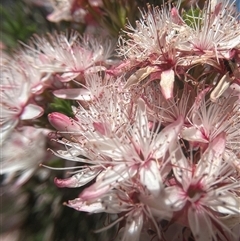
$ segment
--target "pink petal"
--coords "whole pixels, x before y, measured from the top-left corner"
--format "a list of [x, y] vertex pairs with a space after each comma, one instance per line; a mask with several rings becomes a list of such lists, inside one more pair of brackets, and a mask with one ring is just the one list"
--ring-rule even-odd
[[128, 167], [124, 164], [122, 164], [112, 167], [108, 167], [104, 172], [103, 170], [101, 174], [94, 184], [84, 190], [79, 196], [82, 199], [90, 199], [99, 197], [111, 188], [116, 186], [123, 181], [129, 179], [135, 175], [137, 171], [137, 168], [133, 167]]
[[178, 9], [175, 7], [174, 6], [171, 10], [171, 16], [174, 23], [180, 25], [184, 23], [182, 19], [179, 14]]
[[89, 167], [89, 168], [86, 169], [76, 174], [69, 178], [65, 179], [59, 179], [55, 178], [54, 181], [57, 186], [62, 188], [63, 187], [73, 188], [80, 187], [85, 185], [95, 178], [100, 172], [103, 169], [97, 168], [94, 169]]
[[58, 130], [61, 131], [76, 132], [76, 133], [80, 131], [81, 129], [79, 125], [71, 118], [61, 113], [57, 112], [53, 112], [48, 115], [48, 119], [52, 126]]

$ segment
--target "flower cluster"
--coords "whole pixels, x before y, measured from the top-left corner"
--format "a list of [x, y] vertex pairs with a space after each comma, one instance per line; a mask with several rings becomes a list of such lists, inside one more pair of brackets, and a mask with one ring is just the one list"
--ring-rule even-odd
[[[179, 241], [235, 241], [239, 240], [240, 188], [240, 29], [239, 16], [232, 1], [212, 1], [205, 4], [203, 9], [193, 7], [187, 11], [181, 11], [179, 2], [175, 7], [169, 3], [159, 7], [148, 6], [147, 10], [142, 10], [140, 19], [134, 27], [129, 23], [118, 40], [118, 45], [114, 50], [113, 42], [102, 39], [95, 39], [90, 35], [81, 36], [75, 32], [67, 35], [57, 34], [46, 37], [35, 37], [27, 48], [20, 50], [13, 59], [5, 59], [2, 65], [1, 100], [1, 123], [4, 139], [13, 142], [3, 158], [5, 173], [12, 168], [7, 164], [16, 161], [10, 150], [15, 147], [18, 137], [27, 131], [31, 131], [32, 144], [42, 148], [46, 140], [42, 139], [49, 130], [38, 130], [35, 119], [40, 117], [47, 105], [43, 99], [48, 96], [74, 101], [71, 108], [72, 116], [56, 111], [48, 114], [48, 121], [57, 131], [56, 135], [52, 135], [52, 139], [60, 145], [51, 148], [51, 152], [57, 157], [73, 162], [74, 166], [63, 168], [69, 170], [68, 178], [55, 178], [54, 182], [59, 187], [82, 188], [78, 197], [65, 203], [69, 207], [88, 213], [106, 213], [110, 215], [111, 223], [97, 231], [103, 231], [113, 226], [117, 228], [115, 240], [128, 241], [148, 240]], [[42, 149], [36, 153], [38, 162], [45, 159]], [[15, 165], [18, 170], [25, 170], [27, 164]], [[34, 130], [26, 129], [26, 123], [34, 123]], [[24, 152], [26, 162], [29, 162], [30, 148], [28, 152]], [[59, 17], [56, 9], [52, 17]], [[35, 169], [29, 164], [29, 172]], [[26, 142], [19, 143], [24, 148]]]

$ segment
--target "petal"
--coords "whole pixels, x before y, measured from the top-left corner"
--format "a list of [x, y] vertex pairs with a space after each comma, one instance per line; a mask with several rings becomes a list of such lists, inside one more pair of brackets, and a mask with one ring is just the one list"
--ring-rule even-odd
[[68, 202], [68, 206], [69, 206], [78, 210], [81, 211], [89, 212], [94, 213], [104, 212], [109, 213], [114, 213], [114, 214], [126, 211], [128, 211], [131, 204], [129, 204], [129, 197], [125, 193], [118, 190], [113, 190], [102, 196], [102, 197], [95, 200], [88, 200], [86, 201], [79, 198], [76, 199]]
[[[53, 112], [48, 115], [48, 119], [51, 125], [56, 129], [60, 131], [75, 132], [76, 132], [77, 135], [77, 132], [81, 131], [81, 129], [80, 125], [76, 123], [76, 121], [69, 117], [61, 113], [57, 112]], [[68, 133], [71, 134], [73, 133]]]
[[212, 201], [208, 202], [208, 205], [213, 209], [223, 214], [236, 214], [240, 215], [240, 198], [236, 196], [229, 192], [219, 192]]
[[92, 122], [94, 123], [92, 124], [95, 130], [100, 134], [104, 136], [105, 135], [110, 132], [109, 128], [109, 124], [108, 126], [107, 123], [96, 122]]
[[156, 197], [158, 196], [161, 190], [162, 184], [162, 180], [160, 174], [159, 169], [155, 161], [149, 161], [149, 162], [141, 167], [139, 171], [140, 179], [141, 183], [145, 186], [152, 195]]
[[[78, 76], [79, 76], [80, 72], [79, 70], [79, 72], [75, 73], [77, 72], [71, 72], [63, 73], [60, 77], [59, 79], [60, 81], [66, 83], [64, 82], [68, 82], [74, 79]], [[58, 72], [64, 72], [65, 70], [63, 69]]]
[[14, 129], [14, 127], [18, 124], [18, 120], [17, 119], [15, 120], [7, 121], [7, 122], [2, 125], [1, 124], [0, 139], [0, 145], [2, 145], [5, 140], [9, 137]]
[[227, 72], [228, 73], [224, 75], [218, 83], [217, 85], [211, 93], [210, 95], [210, 99], [214, 102], [218, 101], [217, 100], [230, 85], [233, 80], [229, 78], [229, 73]]
[[168, 207], [173, 211], [177, 211], [182, 210], [182, 209], [185, 205], [187, 200], [184, 196], [184, 192], [183, 191], [180, 187], [176, 186], [173, 186], [165, 188], [164, 192], [164, 196], [161, 198], [163, 198], [166, 205]]
[[195, 127], [190, 127], [188, 128], [187, 128], [181, 131], [181, 134], [182, 138], [186, 140], [195, 142], [208, 143], [208, 139], [206, 139], [206, 138], [200, 130]]
[[170, 124], [161, 131], [156, 138], [154, 144], [154, 146], [156, 150], [155, 154], [157, 159], [162, 157], [165, 156], [166, 153], [170, 147], [172, 145], [177, 141], [178, 137], [179, 134], [184, 123], [184, 118], [181, 116], [179, 116], [177, 120], [171, 124]]
[[23, 120], [28, 120], [37, 118], [41, 116], [44, 112], [43, 108], [42, 108], [39, 106], [33, 104], [29, 104], [24, 108], [23, 113], [22, 113], [20, 118]]
[[72, 20], [72, 16], [70, 14], [69, 8], [68, 10], [65, 6], [65, 9], [63, 9], [60, 11], [61, 10], [56, 10], [52, 13], [47, 16], [47, 19], [52, 22], [58, 22], [62, 20], [70, 21]]
[[158, 198], [155, 197], [151, 195], [144, 195], [140, 194], [139, 199], [141, 202], [142, 203], [146, 205], [151, 211], [151, 213], [155, 216], [159, 218], [162, 218], [170, 220], [171, 219], [173, 214], [173, 210], [170, 209], [168, 205], [166, 205], [165, 198], [164, 199], [165, 191], [162, 191]]
[[101, 202], [102, 201], [97, 201], [90, 203], [81, 199], [82, 198], [77, 198], [75, 199], [67, 202], [69, 203], [65, 204], [69, 207], [73, 208], [79, 211], [81, 211], [93, 213], [99, 213], [104, 212], [105, 208]]
[[65, 89], [55, 90], [53, 93], [56, 97], [64, 99], [79, 100], [88, 101], [92, 99], [91, 92], [89, 90], [81, 88], [77, 88], [73, 89]]
[[124, 232], [122, 240], [127, 241], [139, 241], [143, 225], [143, 215], [141, 211], [142, 210], [137, 210], [136, 212], [128, 217], [126, 221], [125, 232]]
[[211, 241], [214, 234], [212, 228], [212, 221], [204, 211], [197, 211], [195, 208], [191, 207], [188, 210], [188, 222], [192, 232], [196, 241]]
[[156, 68], [147, 66], [148, 67], [142, 68], [138, 70], [129, 77], [124, 87], [124, 89], [131, 87], [131, 86], [139, 83], [146, 78], [152, 73], [156, 71]]
[[128, 167], [124, 164], [123, 164], [112, 167], [108, 167], [105, 171], [102, 171], [101, 176], [99, 176], [94, 184], [84, 190], [79, 196], [80, 198], [85, 199], [97, 198], [103, 194], [111, 188], [117, 186], [119, 182], [120, 183], [125, 180], [127, 180], [134, 176], [137, 172], [137, 168], [135, 167]]
[[76, 174], [69, 178], [65, 179], [59, 179], [55, 178], [54, 181], [57, 186], [62, 188], [63, 187], [74, 188], [83, 186], [88, 183], [92, 180], [99, 174], [102, 169], [103, 168], [97, 168], [89, 167], [79, 173]]
[[173, 70], [165, 70], [167, 71], [163, 71], [161, 75], [161, 79], [160, 83], [161, 91], [166, 100], [173, 97], [173, 90], [175, 77], [174, 72]]

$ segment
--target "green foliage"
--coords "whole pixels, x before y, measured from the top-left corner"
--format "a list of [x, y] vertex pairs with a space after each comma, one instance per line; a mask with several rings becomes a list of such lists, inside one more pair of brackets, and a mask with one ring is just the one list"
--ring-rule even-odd
[[29, 19], [28, 15], [25, 13], [23, 4], [19, 3], [16, 3], [7, 8], [2, 5], [0, 5], [0, 12], [2, 20], [1, 27], [1, 31], [0, 38], [2, 42], [6, 45], [8, 49], [15, 48], [19, 40], [22, 41], [26, 41], [32, 34], [36, 32], [37, 28], [37, 24]]
[[72, 110], [71, 106], [73, 105], [73, 101], [69, 100], [62, 99], [55, 97], [54, 98], [52, 103], [50, 103], [49, 107], [50, 111], [48, 112], [56, 112], [54, 111], [62, 113], [70, 117], [73, 117], [74, 116]]
[[105, 28], [109, 31], [112, 36], [116, 37], [118, 36], [121, 29], [124, 28], [128, 20], [131, 24], [135, 24], [134, 23], [137, 18], [137, 15], [139, 11], [137, 9], [137, 1], [119, 0], [115, 1], [111, 0], [103, 0], [103, 7], [102, 7], [100, 12], [96, 10], [89, 5], [88, 8], [89, 11], [95, 19], [99, 22], [99, 20], [103, 28]]

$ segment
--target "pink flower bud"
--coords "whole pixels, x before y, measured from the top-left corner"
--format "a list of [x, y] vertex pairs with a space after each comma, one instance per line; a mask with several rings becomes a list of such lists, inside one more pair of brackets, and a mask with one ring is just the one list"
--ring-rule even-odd
[[58, 130], [60, 131], [77, 132], [80, 128], [80, 126], [71, 118], [61, 113], [55, 112], [52, 113], [48, 115], [48, 119], [52, 126]]

